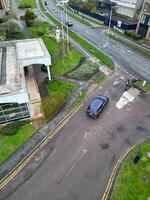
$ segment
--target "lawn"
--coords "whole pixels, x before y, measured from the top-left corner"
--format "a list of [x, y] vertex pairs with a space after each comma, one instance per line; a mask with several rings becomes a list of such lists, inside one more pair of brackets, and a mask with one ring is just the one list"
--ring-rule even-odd
[[73, 32], [71, 31], [69, 31], [70, 36], [74, 39], [82, 46], [92, 54], [98, 59], [99, 59], [101, 63], [105, 65], [111, 69], [114, 69], [114, 65], [113, 62], [106, 54], [99, 50], [95, 47], [79, 36]]
[[31, 5], [31, 8], [36, 8], [37, 7], [36, 4], [35, 0], [20, 0], [19, 3], [19, 7], [26, 4]]
[[30, 123], [25, 123], [27, 124], [24, 124], [21, 128], [16, 134], [8, 136], [2, 134], [0, 130], [0, 164], [8, 157], [19, 147], [31, 136], [32, 136], [35, 131], [32, 127]]
[[52, 63], [52, 67], [51, 68], [53, 73], [60, 74], [62, 75], [70, 71], [74, 68], [76, 67], [76, 66], [79, 62], [82, 56], [82, 55], [77, 49], [73, 48], [68, 52], [70, 53], [65, 54], [67, 55], [63, 57], [65, 58], [60, 58], [56, 60]]
[[67, 82], [60, 80], [53, 80], [49, 82], [48, 87], [49, 92], [58, 92], [56, 91], [61, 92], [64, 94], [66, 100], [68, 96], [69, 97], [70, 95], [77, 87], [75, 84]]
[[[30, 35], [31, 38], [42, 37], [43, 40], [51, 56], [55, 54], [58, 54], [59, 53], [61, 48], [60, 44], [57, 43], [56, 40], [51, 38], [46, 35], [51, 32], [50, 31], [50, 29], [49, 31], [50, 26], [47, 22], [41, 21], [42, 22], [37, 22], [39, 23], [35, 25], [28, 28]], [[41, 37], [40, 34], [43, 34]]]
[[[111, 200], [148, 200], [148, 197], [150, 197], [150, 157], [149, 159], [146, 152], [150, 152], [150, 141], [147, 141], [147, 142], [141, 145], [134, 150], [126, 161], [122, 167], [115, 184], [113, 192], [111, 198]], [[141, 152], [142, 154], [141, 160], [136, 164], [133, 164], [133, 160], [135, 156], [138, 152]]]
[[150, 91], [150, 85], [146, 83], [144, 87], [143, 85], [143, 81], [138, 81], [134, 84], [141, 89], [146, 92]]
[[[114, 65], [113, 62], [106, 54], [99, 50], [95, 47], [79, 36], [75, 33], [70, 30], [69, 31], [69, 35], [75, 40], [88, 51], [92, 54], [98, 59], [102, 62], [101, 63], [105, 65], [111, 69], [114, 69]], [[60, 26], [61, 26], [60, 22], [53, 17], [53, 16], [46, 12], [47, 17], [53, 22], [57, 25]], [[40, 0], [40, 6], [42, 10], [43, 11], [45, 12], [46, 11], [41, 2]], [[65, 28], [64, 29], [65, 31]]]

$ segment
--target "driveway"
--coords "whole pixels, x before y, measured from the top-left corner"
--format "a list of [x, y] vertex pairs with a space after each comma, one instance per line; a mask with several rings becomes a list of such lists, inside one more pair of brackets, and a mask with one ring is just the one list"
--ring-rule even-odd
[[[18, 199], [25, 200], [86, 200], [96, 200], [101, 199], [110, 175], [113, 168], [120, 156], [124, 153], [126, 149], [140, 141], [149, 138], [150, 132], [150, 126], [149, 122], [150, 118], [150, 94], [142, 97], [139, 96], [119, 110], [116, 105], [124, 91], [124, 82], [130, 76], [120, 69], [101, 87], [101, 86], [92, 94], [78, 111], [66, 124], [60, 131], [60, 135], [54, 140], [53, 149], [45, 161], [32, 177], [16, 190], [7, 200], [14, 200]], [[110, 102], [98, 120], [94, 120], [87, 117], [85, 113], [87, 106], [93, 97], [98, 94], [105, 94], [109, 96]], [[20, 177], [23, 179], [21, 172], [1, 193], [1, 198], [3, 192], [10, 192]], [[51, 148], [52, 142], [50, 142], [46, 147], [46, 149]], [[26, 173], [30, 173], [30, 165], [27, 169]]]

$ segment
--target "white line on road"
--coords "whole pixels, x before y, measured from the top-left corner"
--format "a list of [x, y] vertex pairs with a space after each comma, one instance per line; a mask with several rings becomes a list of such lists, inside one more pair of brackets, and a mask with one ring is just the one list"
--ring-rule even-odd
[[83, 149], [83, 152], [80, 156], [72, 166], [66, 174], [67, 177], [76, 165], [82, 158], [87, 152], [87, 150], [85, 149]]

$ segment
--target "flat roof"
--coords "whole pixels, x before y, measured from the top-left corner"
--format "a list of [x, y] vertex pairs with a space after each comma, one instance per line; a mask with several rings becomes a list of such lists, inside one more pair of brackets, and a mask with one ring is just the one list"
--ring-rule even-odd
[[22, 90], [26, 88], [25, 81], [24, 71], [23, 67], [28, 66], [34, 64], [40, 64], [51, 65], [51, 58], [47, 49], [42, 39], [40, 38], [36, 38], [32, 39], [19, 40], [11, 41], [6, 41], [0, 42], [0, 95], [3, 94], [10, 93], [16, 91]]

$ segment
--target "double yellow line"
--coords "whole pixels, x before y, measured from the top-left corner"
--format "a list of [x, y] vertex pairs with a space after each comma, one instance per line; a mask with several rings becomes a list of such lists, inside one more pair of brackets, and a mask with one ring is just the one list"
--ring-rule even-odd
[[2, 180], [1, 178], [0, 185], [0, 189], [1, 189], [5, 186], [20, 172], [34, 157], [53, 137], [58, 133], [61, 128], [65, 126], [65, 125], [68, 121], [79, 109], [82, 105], [84, 103], [81, 103], [81, 104], [77, 106], [73, 109], [71, 111], [56, 127], [56, 128], [49, 133], [48, 134], [45, 138], [43, 138], [33, 150], [19, 163], [15, 166], [15, 168], [10, 171]]
[[139, 143], [133, 146], [129, 147], [119, 159], [114, 167], [108, 182], [104, 193], [103, 192], [102, 200], [108, 200], [108, 196], [109, 196], [112, 189], [115, 178], [116, 178], [117, 172], [124, 159], [126, 158], [127, 154], [131, 151], [137, 146], [143, 143], [144, 142], [146, 141], [144, 140], [145, 141], [140, 141]]

